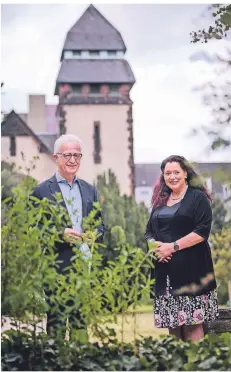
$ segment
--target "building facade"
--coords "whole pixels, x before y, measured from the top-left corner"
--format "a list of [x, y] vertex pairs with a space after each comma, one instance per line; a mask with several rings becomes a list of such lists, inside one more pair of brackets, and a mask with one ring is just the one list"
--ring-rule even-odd
[[132, 71], [124, 56], [126, 49], [124, 42], [120, 34], [102, 15], [94, 6], [90, 5], [80, 18], [68, 32], [61, 55], [61, 64], [56, 83], [55, 93], [59, 98], [57, 114], [60, 133], [69, 133], [78, 135], [82, 139], [84, 146], [84, 150], [81, 168], [79, 173], [80, 177], [90, 182], [94, 182], [98, 174], [101, 174], [111, 168], [116, 176], [122, 193], [129, 194], [134, 194], [134, 179], [132, 103], [130, 96], [130, 91], [135, 81]]
[[27, 123], [27, 119], [33, 108], [29, 105], [30, 110], [28, 114], [22, 114], [22, 116], [13, 111], [10, 112], [2, 123], [1, 130], [1, 160], [15, 165], [15, 170], [21, 173], [28, 173], [40, 183], [52, 175], [56, 169], [56, 165], [52, 156], [53, 152], [53, 145], [58, 135], [47, 132], [43, 133], [35, 133]]
[[132, 102], [130, 98], [130, 91], [135, 82], [133, 73], [128, 63], [125, 59], [126, 47], [121, 35], [116, 28], [91, 4], [68, 32], [61, 54], [61, 64], [56, 81], [55, 90], [59, 103], [54, 107], [45, 103], [45, 95], [35, 95], [29, 96], [29, 112], [25, 114], [18, 114], [12, 111], [3, 124], [2, 139], [2, 145], [3, 159], [21, 165], [22, 149], [24, 154], [24, 164], [28, 157], [40, 156], [40, 160], [37, 163], [38, 170], [31, 173], [40, 182], [46, 178], [47, 173], [51, 174], [55, 169], [55, 163], [52, 157], [53, 145], [56, 138], [61, 134], [76, 134], [83, 142], [83, 157], [80, 169], [79, 176], [89, 182], [95, 182], [98, 175], [110, 169], [115, 173], [122, 193], [134, 195], [135, 184], [134, 171]]

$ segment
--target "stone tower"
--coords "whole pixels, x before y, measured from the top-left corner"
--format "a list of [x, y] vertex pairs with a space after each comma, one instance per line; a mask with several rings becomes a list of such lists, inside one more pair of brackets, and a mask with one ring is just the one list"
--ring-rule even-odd
[[84, 147], [82, 163], [80, 169], [79, 176], [89, 182], [94, 182], [97, 176], [110, 168], [116, 175], [122, 193], [129, 195], [134, 195], [134, 171], [132, 103], [130, 96], [130, 91], [135, 81], [133, 73], [128, 63], [124, 58], [126, 47], [120, 34], [93, 5], [90, 5], [67, 34], [61, 56], [61, 65], [56, 82], [55, 94], [59, 96], [59, 101], [57, 112], [60, 133], [75, 134], [82, 139]]

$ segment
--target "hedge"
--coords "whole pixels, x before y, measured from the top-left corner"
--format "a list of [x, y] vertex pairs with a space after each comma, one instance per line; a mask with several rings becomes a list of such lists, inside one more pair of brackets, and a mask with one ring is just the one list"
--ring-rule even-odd
[[222, 334], [218, 336], [214, 334], [207, 335], [204, 339], [197, 343], [177, 341], [173, 336], [165, 336], [158, 339], [146, 338], [138, 340], [134, 343], [122, 344], [115, 340], [107, 344], [91, 343], [82, 344], [78, 342], [59, 341], [49, 338], [44, 334], [38, 335], [35, 340], [31, 336], [17, 333], [16, 331], [8, 331], [8, 336], [2, 340], [2, 371], [32, 371], [36, 370], [45, 371], [74, 371], [105, 371], [148, 371], [152, 370], [159, 371], [171, 370], [186, 371], [231, 370], [231, 334]]

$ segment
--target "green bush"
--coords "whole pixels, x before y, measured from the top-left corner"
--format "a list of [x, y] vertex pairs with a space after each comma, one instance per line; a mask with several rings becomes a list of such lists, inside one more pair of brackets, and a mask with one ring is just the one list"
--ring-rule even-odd
[[231, 334], [223, 334], [219, 336], [213, 335], [206, 336], [205, 339], [195, 344], [178, 341], [172, 337], [163, 337], [157, 340], [147, 338], [128, 344], [121, 344], [116, 341], [102, 345], [96, 343], [92, 344], [88, 343], [83, 345], [77, 342], [56, 341], [48, 338], [43, 334], [37, 337], [35, 345], [33, 339], [25, 335], [10, 331], [2, 343], [2, 371], [22, 370], [26, 371], [39, 370], [46, 371], [50, 370], [83, 371], [101, 371], [105, 370], [114, 371], [151, 371], [149, 370], [160, 371], [172, 370], [179, 371], [196, 371], [221, 370], [226, 371], [231, 369]]
[[[12, 198], [5, 199], [3, 203], [4, 217], [2, 228], [2, 284], [1, 288], [2, 302], [2, 313], [16, 320], [23, 319], [17, 323], [15, 331], [11, 330], [2, 333], [2, 370], [175, 370], [212, 370], [228, 370], [230, 361], [230, 335], [214, 336], [207, 337], [196, 345], [177, 341], [170, 336], [158, 340], [146, 339], [138, 341], [135, 326], [132, 344], [124, 344], [124, 329], [125, 315], [130, 304], [133, 308], [140, 304], [141, 298], [147, 298], [152, 282], [145, 274], [146, 269], [152, 266], [151, 252], [145, 253], [143, 249], [127, 243], [125, 231], [119, 226], [113, 226], [110, 235], [118, 255], [107, 261], [106, 267], [102, 264], [104, 255], [101, 250], [108, 249], [97, 242], [97, 226], [101, 221], [94, 221], [100, 205], [95, 203], [95, 208], [84, 222], [84, 241], [88, 242], [91, 252], [91, 257], [86, 258], [79, 249], [78, 242], [73, 243], [74, 257], [68, 275], [68, 283], [65, 276], [57, 272], [55, 244], [63, 241], [63, 231], [68, 222], [67, 210], [59, 204], [60, 195], [56, 195], [58, 203], [53, 204], [46, 199], [41, 201], [29, 198], [32, 185], [31, 180], [26, 178], [20, 187], [14, 189]], [[73, 308], [79, 308], [90, 335], [100, 343], [91, 344], [84, 333], [77, 330], [76, 324], [72, 324], [71, 341], [65, 341], [59, 335], [54, 339], [49, 338], [43, 333], [37, 333], [36, 324], [43, 317], [48, 305], [43, 300], [43, 292], [44, 286], [57, 294], [50, 297], [57, 312], [62, 305], [61, 317], [66, 321]], [[118, 340], [114, 331], [108, 324], [117, 322], [117, 314], [121, 314], [122, 322], [121, 335]], [[68, 322], [66, 322], [66, 330], [68, 335]], [[136, 311], [134, 317], [134, 326], [136, 322]]]
[[218, 303], [221, 305], [227, 305], [229, 297], [228, 299], [228, 287], [226, 283], [218, 283], [217, 291], [218, 297]]
[[[2, 314], [15, 319], [24, 319], [33, 329], [38, 318], [43, 317], [48, 305], [43, 300], [43, 289], [46, 288], [56, 295], [50, 296], [54, 308], [65, 322], [72, 309], [81, 309], [81, 314], [90, 331], [99, 339], [105, 342], [111, 334], [104, 325], [116, 321], [118, 314], [122, 314], [128, 310], [129, 305], [136, 306], [140, 303], [140, 299], [149, 294], [151, 281], [143, 272], [152, 265], [150, 252], [146, 254], [143, 250], [127, 243], [123, 229], [117, 225], [113, 227], [111, 235], [115, 242], [118, 250], [117, 257], [110, 261], [104, 267], [102, 250], [108, 250], [97, 241], [97, 225], [102, 222], [95, 219], [100, 204], [95, 203], [95, 208], [83, 222], [84, 235], [83, 239], [88, 242], [92, 255], [88, 258], [79, 250], [79, 241], [73, 242], [74, 256], [68, 274], [68, 283], [65, 276], [56, 271], [56, 260], [57, 254], [55, 246], [63, 241], [63, 235], [64, 227], [68, 225], [69, 216], [66, 209], [59, 204], [60, 195], [56, 195], [58, 203], [55, 204], [46, 199], [40, 200], [30, 197], [32, 184], [26, 178], [20, 187], [13, 189], [13, 198], [7, 198], [3, 203], [3, 208], [5, 208], [4, 221], [2, 228], [2, 283], [1, 291], [2, 299]], [[74, 337], [78, 340], [82, 340], [83, 335], [78, 331]], [[76, 323], [80, 320], [76, 319]]]
[[8, 163], [4, 161], [1, 161], [1, 181], [2, 189], [1, 200], [3, 200], [7, 198], [8, 197], [12, 197], [13, 195], [13, 189], [19, 185], [25, 178], [27, 178], [29, 182], [34, 182], [32, 183], [37, 184], [37, 181], [30, 176], [29, 171], [24, 173], [22, 173], [22, 169], [17, 169], [15, 164], [13, 163]]
[[113, 235], [113, 226], [119, 226], [124, 230], [126, 237], [126, 242], [132, 246], [141, 248], [145, 253], [147, 250], [147, 246], [144, 235], [149, 214], [147, 209], [144, 204], [137, 203], [133, 197], [129, 197], [126, 195], [121, 195], [118, 182], [117, 182], [115, 174], [110, 170], [108, 172], [98, 176], [97, 181], [97, 189], [99, 194], [102, 211], [105, 222], [105, 230], [104, 241], [107, 247], [104, 257], [105, 264], [109, 260], [115, 259], [118, 255], [118, 248], [117, 244], [118, 240]]

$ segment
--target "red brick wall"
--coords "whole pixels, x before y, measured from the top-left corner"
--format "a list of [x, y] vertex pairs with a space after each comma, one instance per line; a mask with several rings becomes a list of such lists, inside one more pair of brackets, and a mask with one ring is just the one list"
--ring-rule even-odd
[[59, 88], [59, 96], [61, 96], [66, 93], [69, 92], [73, 91], [72, 90], [71, 86], [68, 84], [62, 84], [64, 85], [60, 85]]
[[88, 84], [84, 84], [82, 87], [82, 94], [80, 94], [84, 97], [88, 97], [89, 89], [89, 85]]
[[130, 86], [128, 85], [121, 85], [120, 89], [121, 95], [125, 96], [129, 96]]
[[102, 96], [107, 97], [109, 92], [109, 86], [107, 85], [102, 85], [101, 88], [101, 92]]
[[[72, 88], [71, 85], [67, 84], [64, 84], [59, 86], [59, 96], [61, 96], [66, 93], [70, 93], [72, 92]], [[120, 88], [120, 92], [122, 96], [126, 96], [129, 97], [129, 93], [131, 88], [131, 86], [127, 84], [123, 84]], [[104, 84], [102, 85], [101, 86], [101, 92], [102, 96], [107, 97], [110, 89], [108, 85]], [[89, 91], [89, 84], [83, 84], [82, 87], [82, 97], [88, 97]]]

